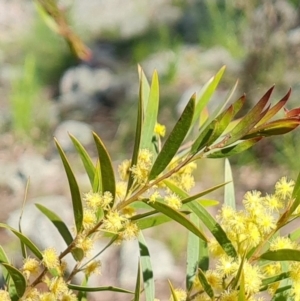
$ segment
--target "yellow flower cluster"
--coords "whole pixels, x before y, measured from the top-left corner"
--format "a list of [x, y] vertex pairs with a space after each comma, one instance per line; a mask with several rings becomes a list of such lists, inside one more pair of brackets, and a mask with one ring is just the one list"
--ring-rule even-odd
[[[197, 164], [194, 162], [192, 162], [179, 169], [176, 173], [172, 174], [170, 178], [169, 179], [174, 182], [177, 186], [184, 190], [188, 192], [189, 191], [195, 186], [195, 183], [194, 178], [192, 174], [195, 169], [197, 168]], [[175, 156], [168, 167], [169, 171], [173, 169], [182, 161], [177, 159]]]
[[[280, 209], [289, 207], [294, 186], [294, 182], [290, 181], [283, 177], [276, 183], [274, 194], [264, 196], [258, 191], [247, 192], [243, 200], [244, 210], [237, 210], [225, 205], [221, 209], [217, 219], [238, 253], [237, 257], [231, 257], [227, 255], [215, 239], [211, 240], [208, 245], [211, 255], [215, 257], [215, 268], [204, 272], [206, 278], [212, 289], [217, 300], [226, 301], [239, 300], [238, 284], [233, 285], [242, 263], [242, 276], [244, 281], [246, 300], [254, 301], [263, 300], [260, 295], [260, 291], [263, 285], [263, 279], [277, 275], [285, 271], [289, 271], [291, 287], [289, 294], [292, 300], [300, 300], [300, 263], [296, 261], [286, 262], [284, 269], [280, 262], [266, 261], [261, 264], [257, 263], [255, 258], [252, 258], [250, 254], [258, 248], [267, 245], [269, 246], [269, 251], [274, 251], [282, 249], [287, 249], [300, 250], [300, 245], [296, 242], [287, 237], [273, 235], [279, 230], [278, 221], [284, 213]], [[193, 301], [212, 300], [207, 294], [201, 284], [197, 276], [193, 286]], [[281, 283], [278, 281], [268, 286], [268, 293], [273, 296]]]
[[138, 155], [138, 157], [137, 164], [132, 166], [130, 169], [135, 182], [138, 184], [145, 184], [148, 178], [148, 176], [152, 166], [152, 153], [147, 149], [141, 149]]

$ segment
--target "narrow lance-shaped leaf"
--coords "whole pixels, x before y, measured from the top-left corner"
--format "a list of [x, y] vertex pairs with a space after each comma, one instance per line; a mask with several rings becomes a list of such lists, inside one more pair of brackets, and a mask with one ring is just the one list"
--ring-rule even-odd
[[234, 189], [234, 185], [232, 173], [230, 163], [228, 159], [225, 159], [225, 182], [229, 183], [224, 187], [224, 204], [234, 209], [236, 208], [235, 193]]
[[[136, 126], [135, 139], [131, 162], [131, 167], [137, 164], [139, 151], [140, 149], [141, 138], [142, 130], [143, 114], [144, 106], [144, 102], [143, 97], [144, 99], [143, 92], [143, 85], [145, 84], [143, 79], [140, 79], [140, 84], [139, 99], [138, 106], [137, 119]], [[129, 170], [129, 178], [127, 186], [127, 193], [128, 193], [133, 183], [134, 178], [132, 177], [132, 173], [130, 168]], [[144, 74], [141, 75], [144, 76]]]
[[246, 301], [246, 296], [245, 285], [245, 281], [244, 272], [242, 271], [240, 283], [239, 287], [238, 300], [239, 301]]
[[133, 301], [140, 301], [141, 284], [141, 264], [139, 261], [138, 267], [136, 283], [135, 290], [135, 295]]
[[198, 269], [198, 278], [200, 282], [201, 283], [204, 290], [207, 294], [213, 301], [214, 298], [214, 292], [211, 285], [209, 283], [204, 273], [201, 269]]
[[144, 285], [144, 289], [145, 293], [146, 301], [153, 301], [155, 298], [155, 288], [153, 272], [150, 256], [149, 250], [143, 235], [141, 231], [140, 231], [138, 235], [138, 239], [140, 255], [140, 259], [142, 270], [143, 279]]
[[175, 301], [180, 301], [178, 297], [177, 296], [176, 292], [170, 280], [168, 280], [169, 285], [171, 292], [172, 300]]
[[43, 258], [43, 256], [41, 252], [30, 239], [18, 231], [11, 227], [5, 224], [1, 223], [0, 224], [0, 228], [4, 228], [9, 230], [15, 234], [32, 252], [38, 259], [42, 260]]
[[280, 109], [284, 107], [287, 102], [289, 98], [291, 93], [291, 89], [289, 89], [288, 93], [275, 105], [271, 108], [268, 111], [265, 115], [256, 125], [257, 127], [267, 122], [280, 111]]
[[205, 156], [208, 158], [223, 158], [232, 156], [244, 151], [251, 147], [255, 144], [262, 139], [262, 137], [258, 137], [256, 138], [255, 138], [240, 142], [238, 142], [238, 144], [224, 148], [221, 149], [216, 151], [213, 151], [207, 155]]
[[228, 139], [227, 144], [228, 145], [238, 140], [242, 137], [246, 135], [264, 116], [267, 112], [269, 110], [266, 110], [262, 113], [270, 97], [274, 87], [270, 88], [266, 93], [260, 100], [240, 121], [230, 133], [231, 137]]
[[[50, 220], [57, 229], [67, 245], [69, 245], [73, 242], [73, 238], [68, 228], [58, 215], [52, 211], [40, 204], [35, 204], [36, 207]], [[73, 256], [74, 256], [75, 260], [80, 260], [80, 258], [76, 256], [76, 252], [72, 252]]]
[[255, 137], [265, 137], [277, 135], [282, 135], [287, 133], [293, 130], [299, 126], [300, 124], [300, 120], [294, 119], [279, 119], [281, 120], [276, 120], [267, 124], [262, 125], [259, 127], [253, 129], [253, 130], [249, 131], [249, 133], [243, 137], [241, 138], [244, 139], [249, 139]]
[[144, 110], [146, 109], [148, 102], [150, 91], [150, 86], [148, 81], [140, 65], [138, 65], [138, 70], [140, 86], [140, 97], [141, 101], [143, 104], [143, 114], [147, 113]]
[[180, 118], [173, 129], [165, 143], [161, 151], [158, 155], [150, 172], [149, 176], [149, 180], [153, 179], [157, 176], [165, 169], [177, 152], [187, 133], [190, 127], [194, 112], [195, 104], [195, 95], [193, 95], [182, 114]]
[[94, 183], [95, 169], [95, 167], [90, 157], [85, 149], [82, 145], [73, 135], [69, 134], [70, 138], [71, 138], [72, 142], [76, 149], [79, 155], [84, 166], [86, 172], [89, 178], [92, 187]]
[[264, 253], [259, 257], [262, 259], [264, 259], [274, 261], [300, 261], [300, 250], [288, 249], [280, 249], [278, 250], [272, 251], [268, 251]]
[[225, 66], [223, 66], [214, 77], [209, 80], [204, 86], [201, 90], [198, 98], [196, 103], [195, 113], [192, 122], [192, 127], [194, 126], [196, 122], [200, 115], [201, 111], [205, 108], [211, 97], [215, 91], [222, 77], [225, 70]]
[[149, 205], [155, 209], [171, 218], [175, 221], [177, 222], [202, 239], [207, 242], [208, 240], [204, 233], [201, 232], [201, 230], [181, 213], [168, 206], [165, 204], [158, 202], [154, 202], [156, 203], [149, 203]]
[[95, 292], [100, 291], [108, 291], [117, 292], [121, 293], [134, 294], [134, 292], [124, 289], [112, 286], [90, 287], [92, 286], [83, 286], [72, 284], [68, 284], [69, 289], [71, 289], [77, 291]]
[[76, 179], [68, 161], [64, 152], [57, 140], [55, 138], [55, 142], [64, 166], [65, 171], [67, 175], [68, 180], [72, 199], [73, 212], [75, 221], [76, 228], [78, 233], [82, 230], [83, 213], [83, 209], [80, 192]]
[[95, 133], [93, 133], [95, 143], [97, 148], [100, 165], [101, 175], [102, 186], [103, 192], [110, 191], [114, 200], [115, 196], [115, 180], [114, 173], [111, 160], [106, 148], [105, 147], [99, 136]]
[[24, 295], [26, 288], [26, 280], [23, 274], [17, 269], [13, 266], [7, 263], [2, 262], [1, 265], [3, 265], [11, 277], [15, 285], [15, 287], [18, 297], [20, 297], [20, 298]]
[[[199, 248], [200, 250], [199, 242], [200, 238], [193, 233], [189, 231], [188, 236], [187, 249], [186, 270], [186, 288], [188, 292], [191, 289], [193, 284], [194, 284], [199, 262]], [[193, 212], [190, 216], [190, 220], [197, 226], [199, 226], [199, 219]]]
[[154, 71], [152, 79], [151, 87], [150, 89], [148, 102], [146, 107], [145, 108], [145, 112], [142, 130], [140, 148], [142, 149], [146, 149], [151, 150], [152, 148], [152, 139], [154, 132], [155, 125], [157, 121], [158, 108], [159, 104], [159, 87], [158, 76], [157, 71]]
[[94, 194], [95, 193], [97, 192], [100, 193], [103, 191], [102, 186], [102, 182], [101, 173], [100, 162], [98, 158], [95, 169], [94, 181], [92, 186]]
[[236, 250], [227, 236], [225, 232], [219, 224], [215, 220], [207, 211], [204, 207], [197, 203], [189, 203], [187, 206], [194, 212], [213, 235], [228, 256], [235, 257], [237, 256]]
[[289, 212], [290, 216], [293, 213], [300, 204], [300, 173], [299, 173], [293, 190], [292, 195], [292, 199], [294, 199], [294, 200], [290, 209]]
[[219, 123], [217, 120], [213, 120], [207, 127], [204, 131], [203, 130], [194, 142], [191, 148], [191, 154], [193, 154], [193, 155], [200, 151], [201, 149], [208, 145], [208, 143], [211, 138], [219, 125]]

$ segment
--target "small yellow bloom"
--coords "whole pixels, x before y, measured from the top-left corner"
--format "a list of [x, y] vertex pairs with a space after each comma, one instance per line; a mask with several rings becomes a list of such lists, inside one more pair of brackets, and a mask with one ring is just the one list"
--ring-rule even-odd
[[93, 274], [101, 274], [100, 267], [101, 269], [101, 261], [99, 260], [95, 260], [91, 262], [86, 266], [86, 268], [84, 270], [85, 273], [88, 277]]
[[287, 180], [287, 177], [282, 177], [275, 185], [275, 195], [279, 196], [280, 197], [284, 200], [285, 200], [290, 197], [291, 197], [294, 187], [295, 183], [293, 180]]
[[48, 248], [44, 250], [43, 255], [43, 261], [42, 261], [45, 267], [46, 267], [49, 269], [55, 268], [59, 267], [59, 259], [57, 253], [57, 251], [53, 248]]
[[220, 274], [215, 270], [209, 270], [207, 271], [206, 271], [205, 275], [209, 284], [211, 285], [213, 289], [221, 289], [222, 287], [222, 278]]
[[122, 210], [122, 212], [123, 216], [127, 218], [129, 218], [133, 216], [135, 214], [136, 210], [133, 208], [129, 206], [128, 206], [126, 207]]
[[161, 197], [160, 193], [158, 192], [160, 191], [155, 190], [157, 191], [155, 191], [150, 195], [149, 200], [150, 203], [155, 203], [157, 199]]
[[166, 127], [164, 125], [157, 123], [156, 124], [154, 129], [154, 133], [162, 137], [164, 137], [166, 132]]
[[88, 255], [91, 250], [92, 250], [94, 246], [94, 242], [90, 237], [86, 237], [79, 235], [76, 240], [76, 247], [81, 249], [84, 253], [84, 254]]
[[228, 290], [224, 291], [221, 295], [219, 300], [222, 301], [238, 301], [238, 291], [234, 290]]
[[116, 183], [116, 196], [119, 201], [125, 200], [124, 199], [126, 195], [127, 187], [127, 183], [123, 181], [121, 181]]
[[293, 299], [291, 300], [298, 301], [300, 300], [300, 282], [294, 282], [290, 291], [290, 295]]
[[139, 230], [138, 226], [134, 223], [130, 221], [125, 226], [123, 231], [121, 232], [120, 232], [119, 236], [121, 240], [128, 240], [135, 239], [137, 236], [139, 232]]
[[97, 219], [95, 213], [95, 211], [88, 209], [84, 209], [83, 214], [83, 227], [85, 230], [89, 230], [93, 228], [96, 224], [97, 223]]
[[[187, 295], [186, 291], [182, 289], [176, 289], [174, 290], [177, 300], [180, 301], [186, 301]], [[172, 296], [170, 297], [170, 301], [173, 301], [174, 300]]]
[[176, 210], [179, 210], [181, 208], [182, 204], [181, 200], [180, 199], [175, 193], [171, 193], [171, 194], [166, 196], [165, 199], [165, 203], [166, 201], [167, 205]]
[[100, 206], [102, 202], [102, 197], [100, 193], [89, 192], [84, 194], [83, 199], [88, 207], [94, 210], [95, 210], [100, 207]]
[[266, 206], [272, 210], [279, 211], [279, 209], [283, 208], [283, 203], [279, 197], [274, 194], [270, 195], [266, 195], [264, 199], [264, 201], [266, 204]]
[[66, 293], [61, 297], [61, 301], [76, 301], [78, 300], [75, 294], [70, 291]]
[[238, 265], [234, 258], [230, 257], [227, 255], [223, 255], [221, 256], [220, 256], [218, 261], [216, 265], [216, 269], [218, 273], [219, 273], [223, 276], [227, 276], [232, 275], [238, 270]]
[[295, 282], [296, 282], [300, 283], [300, 262], [291, 262], [290, 265], [290, 278]]
[[273, 251], [283, 249], [294, 249], [296, 248], [296, 244], [292, 240], [287, 237], [281, 237], [279, 236], [277, 237], [271, 241], [270, 246], [270, 251]]
[[0, 300], [3, 301], [11, 301], [11, 299], [8, 292], [4, 290], [0, 290]]
[[260, 287], [262, 283], [262, 279], [263, 277], [262, 272], [261, 272], [259, 267], [255, 265], [252, 265], [246, 261], [245, 261], [243, 266], [245, 285], [245, 290], [247, 294], [251, 295], [256, 293], [259, 292]]
[[129, 171], [131, 164], [131, 160], [124, 160], [118, 167], [119, 176], [122, 181], [127, 181], [129, 176]]
[[126, 217], [120, 215], [117, 211], [111, 211], [109, 212], [108, 212], [103, 222], [103, 226], [106, 230], [117, 233], [117, 232], [123, 228], [125, 223], [127, 222], [127, 218], [124, 218]]
[[46, 292], [46, 293], [41, 294], [40, 299], [40, 301], [55, 301], [57, 300], [54, 294], [50, 292]]
[[25, 294], [23, 296], [19, 301], [39, 301], [40, 299], [39, 300], [40, 292], [35, 288], [28, 288], [30, 289], [26, 290]]
[[149, 150], [145, 149], [141, 149], [138, 156], [138, 160], [136, 165], [132, 166], [130, 170], [131, 170], [134, 180], [139, 184], [143, 184], [147, 181], [149, 173], [151, 169], [152, 165], [152, 154]]
[[62, 277], [53, 277], [55, 278], [48, 279], [47, 278], [45, 282], [48, 287], [49, 291], [54, 294], [57, 298], [66, 293], [69, 291], [67, 284]]
[[39, 265], [40, 265], [39, 261], [38, 261], [34, 258], [32, 258], [28, 257], [24, 259], [23, 264], [22, 271], [28, 280], [31, 274], [36, 275], [38, 273], [39, 269]]

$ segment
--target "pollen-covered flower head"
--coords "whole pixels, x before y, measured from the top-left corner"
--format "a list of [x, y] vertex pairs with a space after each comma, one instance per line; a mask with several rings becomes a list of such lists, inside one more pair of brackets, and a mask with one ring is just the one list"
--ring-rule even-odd
[[95, 211], [88, 209], [84, 209], [83, 214], [83, 227], [85, 230], [89, 230], [93, 228], [96, 224], [97, 220], [95, 213]]
[[8, 292], [4, 290], [0, 290], [0, 300], [3, 301], [11, 301], [11, 300], [10, 296]]
[[[174, 291], [175, 294], [178, 301], [186, 301], [187, 295], [186, 291], [182, 289], [176, 288]], [[169, 300], [172, 301], [175, 299], [171, 296]]]
[[116, 211], [111, 211], [109, 212], [108, 212], [103, 222], [103, 228], [109, 231], [117, 233], [118, 231], [122, 229], [127, 221], [128, 221], [127, 218], [121, 215]]
[[287, 177], [282, 177], [275, 185], [275, 195], [279, 196], [280, 197], [284, 200], [285, 200], [290, 197], [291, 197], [294, 187], [295, 183], [293, 180], [288, 180]]
[[181, 208], [182, 204], [181, 199], [174, 193], [172, 193], [166, 196], [165, 197], [165, 201], [167, 204], [167, 205], [176, 210], [179, 210]]
[[45, 267], [46, 267], [49, 269], [58, 268], [59, 266], [59, 260], [57, 252], [55, 248], [50, 248], [52, 247], [45, 249], [42, 254], [43, 254], [43, 261], [42, 261]]
[[34, 258], [28, 257], [24, 259], [23, 264], [22, 271], [23, 273], [27, 278], [28, 279], [32, 273], [34, 275], [37, 274], [39, 272], [39, 268], [40, 262]]
[[82, 250], [86, 256], [90, 253], [94, 246], [94, 242], [90, 237], [86, 237], [81, 235], [78, 235], [76, 241], [76, 247]]
[[154, 129], [154, 133], [158, 135], [159, 136], [164, 137], [166, 132], [166, 127], [164, 125], [157, 123], [156, 124]]
[[84, 194], [83, 200], [85, 201], [87, 208], [88, 208], [95, 211], [99, 209], [100, 208], [107, 210], [108, 209], [110, 204], [113, 200], [113, 196], [112, 196], [111, 192], [107, 191], [106, 190], [103, 194], [96, 192], [97, 193], [91, 192]]
[[101, 274], [100, 267], [101, 269], [101, 261], [99, 260], [94, 260], [88, 264], [84, 270], [84, 272], [88, 277], [93, 274]]
[[152, 165], [152, 153], [147, 149], [141, 149], [138, 155], [138, 160], [136, 165], [132, 166], [130, 170], [131, 170], [134, 180], [139, 184], [143, 184], [147, 181], [149, 173], [151, 169]]
[[129, 176], [129, 171], [131, 164], [131, 160], [125, 160], [118, 166], [118, 170], [119, 176], [122, 181], [127, 181]]

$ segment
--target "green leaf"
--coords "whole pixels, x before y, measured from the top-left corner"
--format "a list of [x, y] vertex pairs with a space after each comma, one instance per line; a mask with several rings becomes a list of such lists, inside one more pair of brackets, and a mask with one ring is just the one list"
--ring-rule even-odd
[[27, 246], [38, 259], [42, 260], [43, 258], [43, 256], [41, 252], [34, 244], [30, 239], [18, 231], [11, 227], [5, 224], [1, 223], [0, 224], [0, 228], [4, 228], [9, 230], [15, 234], [20, 240], [22, 242]]
[[180, 301], [177, 296], [176, 292], [170, 280], [168, 280], [169, 285], [171, 293], [172, 299], [172, 301]]
[[296, 229], [289, 234], [288, 237], [293, 241], [297, 241], [300, 237], [300, 228]]
[[[57, 229], [68, 246], [73, 242], [73, 238], [68, 228], [58, 215], [49, 209], [40, 204], [35, 204], [36, 207], [52, 222]], [[83, 255], [81, 249], [76, 249], [72, 251], [72, 254], [75, 260], [79, 261], [81, 260]]]
[[103, 192], [110, 191], [114, 200], [115, 196], [115, 180], [114, 173], [111, 160], [106, 148], [105, 147], [103, 143], [99, 137], [96, 133], [93, 133], [95, 143], [97, 148], [100, 165], [101, 175], [102, 186]]
[[237, 256], [236, 250], [227, 236], [225, 232], [222, 228], [215, 220], [206, 210], [201, 204], [197, 203], [193, 202], [195, 203], [189, 203], [188, 206], [199, 218], [213, 235], [228, 256], [235, 257]]
[[215, 151], [212, 152], [207, 155], [207, 158], [223, 158], [232, 156], [244, 151], [251, 147], [263, 138], [261, 137], [256, 137], [258, 138], [253, 138], [245, 141], [237, 142], [239, 143], [232, 146], [231, 146]]
[[[207, 244], [196, 235], [189, 231], [188, 236], [187, 250], [186, 273], [186, 287], [187, 291], [191, 290], [195, 280], [197, 270], [200, 266], [206, 268], [207, 270], [208, 262]], [[190, 217], [191, 221], [196, 225], [200, 227], [199, 219], [193, 212]]]
[[1, 265], [3, 265], [12, 279], [14, 283], [17, 295], [21, 298], [24, 294], [26, 289], [26, 280], [22, 273], [17, 269], [13, 266], [7, 263], [1, 262]]
[[138, 266], [137, 277], [135, 289], [135, 293], [133, 301], [140, 301], [141, 284], [141, 263], [139, 262]]
[[200, 134], [197, 138], [192, 145], [191, 150], [191, 154], [193, 154], [193, 155], [200, 151], [201, 149], [208, 145], [210, 140], [214, 135], [215, 131], [216, 131], [218, 126], [219, 126], [219, 122], [217, 120], [213, 120]]
[[214, 292], [205, 275], [203, 271], [199, 268], [198, 271], [198, 278], [200, 282], [201, 283], [204, 290], [207, 294], [213, 301], [214, 297]]
[[200, 92], [200, 94], [197, 100], [196, 104], [195, 113], [192, 122], [192, 126], [194, 126], [202, 111], [208, 103], [216, 89], [222, 77], [226, 67], [224, 66], [223, 66], [214, 77], [211, 78], [203, 87]]
[[[137, 164], [140, 147], [142, 131], [143, 115], [144, 106], [143, 85], [143, 80], [140, 79], [140, 85], [139, 96], [138, 109], [136, 126], [135, 139], [133, 153], [132, 152], [131, 167], [132, 167]], [[128, 193], [133, 183], [134, 179], [132, 176], [132, 172], [130, 168], [129, 170], [129, 178], [127, 186], [127, 193]]]
[[58, 215], [49, 209], [40, 204], [35, 204], [36, 207], [52, 222], [59, 232], [63, 238], [67, 245], [69, 245], [73, 242], [73, 238], [67, 226], [66, 225]]
[[156, 178], [167, 166], [171, 161], [177, 152], [187, 133], [190, 127], [194, 111], [195, 105], [195, 96], [193, 95], [175, 126], [169, 136], [164, 145], [162, 149], [158, 155], [150, 172], [149, 176], [149, 180]]
[[83, 213], [83, 208], [81, 200], [80, 190], [73, 172], [68, 161], [64, 152], [57, 140], [55, 138], [55, 142], [64, 166], [65, 171], [67, 175], [68, 180], [71, 193], [72, 199], [73, 212], [75, 221], [76, 229], [79, 234], [82, 229]]
[[270, 277], [263, 279], [262, 282], [263, 289], [261, 290], [266, 290], [268, 285], [269, 285], [282, 280], [285, 279], [289, 278], [290, 277], [289, 272], [283, 272], [283, 273]]
[[95, 193], [101, 193], [103, 191], [102, 186], [101, 174], [100, 163], [98, 159], [97, 162], [95, 169], [94, 181], [92, 186], [94, 194]]
[[300, 261], [300, 250], [288, 249], [279, 249], [281, 250], [272, 251], [268, 251], [262, 254], [260, 257], [262, 259], [270, 260], [275, 261]]
[[292, 195], [292, 199], [294, 199], [294, 201], [289, 211], [289, 214], [292, 214], [300, 204], [300, 173], [299, 173], [293, 190]]
[[[138, 65], [138, 70], [140, 86], [140, 95], [141, 101], [143, 104], [143, 109], [146, 109], [148, 102], [150, 91], [150, 86], [148, 81], [140, 65]], [[144, 112], [143, 110], [143, 114], [146, 114], [145, 110]]]
[[270, 97], [274, 87], [270, 88], [266, 93], [260, 100], [240, 121], [232, 130], [230, 133], [230, 137], [227, 142], [227, 145], [231, 144], [236, 141], [240, 139], [248, 133], [266, 114], [268, 110], [263, 111]]
[[[7, 263], [9, 264], [8, 256], [6, 254], [3, 248], [2, 247], [1, 245], [0, 248], [0, 263]], [[5, 279], [7, 278], [7, 274], [6, 270], [3, 270], [2, 272], [4, 280]]]
[[228, 159], [225, 159], [225, 182], [229, 183], [224, 187], [224, 204], [234, 209], [236, 208], [235, 194], [234, 185], [231, 168], [230, 163]]
[[200, 238], [207, 242], [208, 240], [205, 235], [206, 234], [202, 233], [200, 229], [188, 219], [181, 213], [168, 206], [165, 204], [158, 202], [154, 202], [156, 203], [149, 203], [149, 205], [158, 211], [164, 214], [180, 224], [184, 227], [186, 228]]
[[245, 281], [244, 272], [242, 271], [240, 279], [240, 283], [238, 297], [238, 301], [246, 301], [247, 297], [246, 299], [245, 283]]
[[[203, 196], [208, 194], [226, 185], [228, 183], [225, 183], [219, 184], [201, 192], [191, 196], [188, 196], [190, 195], [175, 184], [175, 183], [170, 180], [163, 180], [163, 183], [173, 192], [179, 196], [182, 200], [182, 204], [184, 205], [188, 203], [198, 199]], [[210, 203], [210, 200], [199, 200], [200, 203], [204, 202], [205, 205], [207, 202]], [[215, 204], [215, 201], [212, 201], [213, 204]]]
[[72, 142], [76, 149], [79, 155], [84, 166], [86, 172], [89, 178], [92, 187], [94, 183], [95, 171], [95, 167], [90, 157], [85, 149], [82, 145], [73, 135], [69, 134], [70, 138], [71, 138]]
[[153, 301], [155, 297], [155, 286], [154, 282], [153, 271], [151, 262], [150, 255], [146, 242], [141, 231], [140, 230], [138, 237], [139, 248], [142, 271], [146, 301]]
[[134, 292], [124, 289], [112, 286], [105, 286], [97, 287], [83, 286], [72, 284], [68, 284], [69, 289], [77, 291], [93, 292], [104, 291], [108, 291], [117, 292], [121, 293], [134, 294]]
[[[159, 215], [153, 216], [141, 219], [140, 219], [136, 222], [139, 229], [143, 230], [144, 229], [155, 227], [172, 220], [171, 218], [161, 214]], [[157, 213], [157, 211], [154, 212]]]
[[157, 71], [154, 71], [150, 90], [149, 95], [147, 106], [145, 106], [145, 112], [143, 125], [142, 130], [140, 147], [141, 149], [145, 149], [152, 150], [152, 139], [154, 132], [155, 125], [157, 121], [158, 108], [159, 104], [159, 87], [158, 76]]

